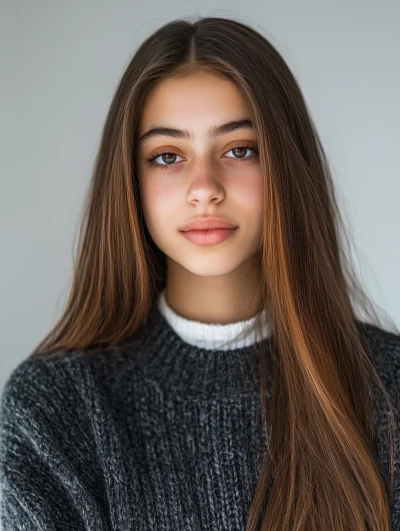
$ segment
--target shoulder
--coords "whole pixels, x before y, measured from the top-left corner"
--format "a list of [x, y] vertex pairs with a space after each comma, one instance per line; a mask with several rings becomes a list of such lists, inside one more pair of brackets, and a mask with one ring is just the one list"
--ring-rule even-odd
[[[386, 432], [389, 413], [394, 415], [394, 420], [396, 425], [400, 430], [400, 336], [394, 332], [386, 330], [376, 325], [368, 323], [359, 323], [358, 326], [360, 330], [363, 343], [367, 345], [369, 356], [376, 373], [390, 400], [390, 409], [387, 399], [384, 395], [381, 388], [374, 381], [373, 388], [374, 414], [375, 428], [382, 441], [388, 437]], [[397, 451], [400, 453], [400, 446]]]
[[[0, 396], [0, 457], [1, 465], [5, 465], [5, 461], [10, 458], [10, 451], [23, 440], [32, 444], [40, 440], [44, 445], [59, 433], [72, 428], [72, 422], [76, 417], [76, 407], [77, 397], [76, 388], [79, 384], [76, 378], [71, 376], [71, 368], [73, 364], [65, 357], [57, 360], [34, 359], [30, 358], [25, 359], [16, 366], [6, 380]], [[75, 363], [75, 373], [78, 368]]]
[[392, 431], [389, 432], [389, 413], [387, 405], [380, 390], [375, 387], [374, 400], [374, 425], [375, 429], [374, 440], [374, 451], [389, 494], [390, 491], [390, 474], [393, 470], [393, 504], [391, 500], [391, 509], [393, 529], [399, 529], [400, 519], [400, 335], [372, 324], [359, 323], [359, 325], [363, 340], [369, 345], [374, 367], [391, 400], [394, 407], [394, 418], [393, 464], [390, 460], [390, 444]]
[[0, 397], [0, 465], [5, 463], [6, 455], [16, 444], [24, 440], [36, 445], [40, 442], [41, 448], [45, 451], [52, 445], [52, 451], [69, 452], [68, 437], [78, 436], [85, 440], [90, 447], [91, 443], [90, 433], [91, 415], [89, 406], [92, 389], [89, 371], [91, 356], [68, 352], [60, 352], [58, 356], [53, 358], [31, 355], [19, 363], [11, 372], [5, 382]]
[[[15, 367], [6, 380], [1, 395], [1, 413], [4, 414], [11, 412], [10, 407], [15, 411], [21, 408], [31, 411], [40, 406], [41, 402], [46, 401], [56, 401], [61, 398], [61, 393], [68, 390], [77, 383], [70, 379], [73, 363], [68, 356], [64, 356], [57, 359], [36, 359], [32, 357], [26, 358]], [[78, 368], [75, 362], [75, 373]]]
[[373, 324], [359, 321], [357, 325], [360, 332], [363, 342], [367, 344], [372, 355], [372, 361], [379, 375], [387, 386], [394, 389], [399, 393], [400, 391], [400, 335]]
[[78, 462], [93, 453], [92, 419], [89, 404], [90, 386], [87, 385], [87, 358], [62, 353], [59, 357], [52, 359], [30, 357], [25, 359], [14, 368], [4, 384], [0, 400], [0, 474], [2, 482], [8, 481], [16, 484], [14, 473], [23, 461], [28, 465], [28, 455], [31, 466], [40, 462], [65, 463], [71, 460]]
[[8, 377], [2, 391], [0, 409], [0, 485], [2, 504], [0, 521], [3, 525], [27, 529], [105, 529], [104, 510], [99, 494], [104, 473], [98, 463], [90, 413], [85, 406], [82, 390], [85, 386], [86, 360], [65, 355], [55, 359], [43, 359], [27, 358], [17, 365]]
[[58, 352], [56, 356], [51, 357], [34, 353], [17, 365], [7, 378], [0, 396], [0, 438], [5, 427], [11, 426], [15, 423], [28, 423], [30, 430], [34, 428], [33, 420], [37, 422], [38, 430], [48, 425], [53, 431], [58, 427], [67, 429], [78, 422], [82, 427], [90, 424], [95, 397], [108, 385], [108, 380], [113, 381], [116, 371], [123, 371], [124, 366], [116, 349], [103, 349], [91, 352], [91, 348], [80, 351]]

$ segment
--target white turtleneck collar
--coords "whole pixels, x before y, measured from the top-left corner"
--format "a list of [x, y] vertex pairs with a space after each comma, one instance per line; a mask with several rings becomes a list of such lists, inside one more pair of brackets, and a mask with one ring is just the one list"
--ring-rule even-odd
[[181, 338], [186, 342], [196, 347], [212, 350], [232, 350], [249, 346], [265, 338], [270, 337], [270, 329], [264, 309], [262, 313], [262, 320], [263, 326], [261, 338], [257, 337], [254, 331], [249, 331], [254, 323], [256, 316], [250, 319], [245, 321], [221, 325], [222, 324], [210, 324], [186, 319], [174, 312], [168, 304], [166, 300], [166, 289], [159, 294], [158, 301], [158, 308], [168, 323]]

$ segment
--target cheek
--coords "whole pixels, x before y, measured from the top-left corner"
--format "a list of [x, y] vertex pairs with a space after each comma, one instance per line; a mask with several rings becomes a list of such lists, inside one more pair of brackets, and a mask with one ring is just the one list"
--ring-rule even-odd
[[151, 234], [155, 235], [158, 231], [173, 215], [173, 213], [179, 211], [179, 205], [180, 197], [177, 190], [173, 187], [160, 185], [154, 182], [152, 183], [147, 183], [141, 187], [141, 197], [142, 205], [147, 226]]
[[246, 179], [240, 182], [238, 186], [235, 190], [236, 195], [239, 199], [240, 203], [245, 210], [251, 210], [258, 213], [262, 210], [263, 194], [263, 184], [262, 175], [256, 173], [248, 175]]

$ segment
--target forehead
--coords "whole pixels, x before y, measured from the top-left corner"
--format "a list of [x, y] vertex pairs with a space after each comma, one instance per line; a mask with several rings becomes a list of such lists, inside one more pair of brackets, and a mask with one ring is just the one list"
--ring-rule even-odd
[[206, 72], [202, 72], [182, 77], [172, 77], [165, 80], [151, 91], [145, 101], [141, 116], [139, 130], [140, 135], [148, 126], [155, 124], [169, 122], [178, 127], [193, 129], [197, 124], [201, 129], [203, 123], [206, 128], [211, 123], [227, 121], [233, 116], [248, 114], [248, 108], [245, 99], [236, 84], [222, 75]]

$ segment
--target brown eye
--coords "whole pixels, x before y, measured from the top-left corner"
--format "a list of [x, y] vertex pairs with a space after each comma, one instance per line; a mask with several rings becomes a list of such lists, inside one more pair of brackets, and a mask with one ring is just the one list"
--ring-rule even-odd
[[247, 149], [247, 148], [240, 147], [236, 147], [231, 150], [233, 152], [235, 152], [235, 154], [239, 154], [239, 156], [241, 152], [242, 154], [243, 155], [238, 158], [243, 158], [245, 156]]
[[[172, 152], [161, 152], [163, 153], [158, 153], [148, 160], [149, 165], [153, 167], [161, 167], [163, 168], [174, 165], [177, 162], [173, 159], [176, 157], [180, 157], [178, 155]], [[160, 158], [163, 162], [156, 162], [156, 158]]]
[[[147, 161], [150, 167], [163, 170], [164, 169], [175, 167], [181, 161], [176, 161], [175, 157], [179, 157], [178, 155], [172, 152], [162, 152], [156, 154]], [[238, 161], [242, 163], [250, 162], [257, 157], [258, 152], [257, 148], [250, 145], [245, 144], [243, 145], [238, 145], [232, 148], [228, 151], [226, 153], [234, 152], [236, 154], [232, 157], [229, 156], [225, 158], [230, 158]], [[246, 156], [246, 151], [250, 151], [254, 152], [249, 156]], [[156, 162], [157, 157], [158, 158], [162, 159], [162, 162]]]
[[[228, 158], [232, 158], [240, 160], [241, 159], [244, 161], [249, 161], [256, 157], [258, 153], [258, 149], [250, 145], [239, 145], [232, 148], [227, 153], [231, 152], [234, 153], [234, 157], [226, 157]], [[251, 151], [254, 153], [249, 156], [245, 156], [247, 151]], [[238, 155], [240, 156], [235, 156]]]
[[177, 156], [176, 154], [172, 153], [165, 153], [161, 155], [163, 161], [167, 163], [173, 163], [174, 161], [175, 160], [170, 160]]

